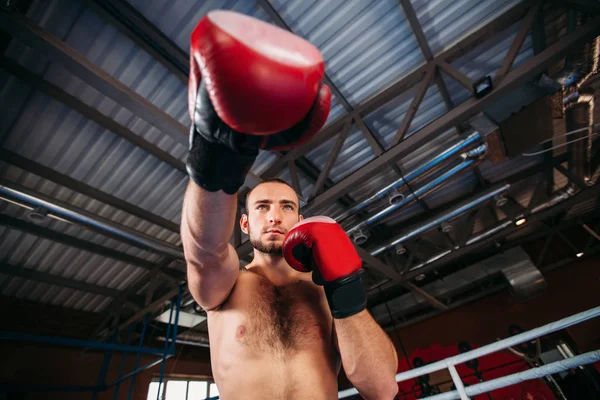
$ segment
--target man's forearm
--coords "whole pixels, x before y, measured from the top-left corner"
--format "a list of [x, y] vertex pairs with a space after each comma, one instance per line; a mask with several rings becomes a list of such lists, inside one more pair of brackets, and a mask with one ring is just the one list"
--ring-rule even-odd
[[209, 192], [203, 189], [190, 180], [184, 198], [182, 213], [181, 235], [184, 247], [188, 252], [205, 251], [213, 252], [226, 248], [233, 232], [236, 214], [237, 195], [228, 195], [222, 191], [214, 192]]
[[369, 400], [380, 399], [392, 399], [399, 390], [395, 378], [398, 364], [397, 355], [392, 343], [387, 335], [370, 315], [366, 309], [359, 313], [343, 319], [334, 319], [334, 323], [343, 367], [348, 378], [364, 398]]

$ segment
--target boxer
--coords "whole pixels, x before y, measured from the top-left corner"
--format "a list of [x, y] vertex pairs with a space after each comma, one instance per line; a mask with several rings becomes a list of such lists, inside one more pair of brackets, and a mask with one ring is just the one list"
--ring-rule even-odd
[[393, 399], [398, 389], [394, 378], [397, 368], [397, 356], [391, 341], [366, 310], [366, 293], [361, 280], [361, 262], [352, 243], [338, 224], [326, 217], [303, 218], [300, 214], [298, 196], [288, 184], [278, 179], [267, 180], [254, 187], [246, 196], [246, 210], [239, 222], [242, 231], [247, 234], [254, 250], [253, 262], [241, 269], [235, 249], [229, 243], [236, 222], [237, 194], [260, 150], [272, 151], [292, 148], [309, 139], [324, 125], [330, 109], [331, 95], [328, 87], [322, 84], [324, 65], [320, 52], [309, 43], [291, 33], [247, 16], [216, 10], [202, 19], [192, 34], [190, 52], [189, 107], [191, 120], [190, 147], [186, 165], [190, 180], [183, 201], [181, 235], [186, 259], [189, 290], [198, 304], [207, 312], [212, 371], [222, 399], [338, 399], [337, 376], [342, 365], [350, 381], [365, 399]]

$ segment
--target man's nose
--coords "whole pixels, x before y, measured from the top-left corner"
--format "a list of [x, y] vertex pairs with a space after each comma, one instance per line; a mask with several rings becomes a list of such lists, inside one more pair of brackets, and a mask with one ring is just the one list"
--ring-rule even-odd
[[268, 219], [270, 223], [280, 223], [282, 219], [282, 215], [281, 211], [277, 208], [274, 207], [270, 209], [268, 215]]

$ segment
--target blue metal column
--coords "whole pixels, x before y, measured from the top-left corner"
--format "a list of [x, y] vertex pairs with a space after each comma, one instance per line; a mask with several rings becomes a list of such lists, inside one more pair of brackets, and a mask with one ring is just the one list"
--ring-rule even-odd
[[[117, 377], [118, 382], [115, 388], [113, 399], [117, 400], [120, 387], [120, 380], [123, 374], [128, 353], [129, 352], [125, 351], [122, 356], [122, 360], [119, 372], [118, 379]], [[131, 341], [132, 336], [135, 329], [136, 324], [134, 322], [130, 327], [127, 338], [126, 344], [129, 345]]]
[[169, 340], [171, 332], [171, 325], [173, 314], [175, 303], [172, 299], [171, 304], [169, 318], [169, 322], [167, 327], [167, 331], [165, 337], [165, 342], [162, 360], [159, 380], [159, 384], [157, 394], [157, 400], [161, 400], [160, 397], [160, 390], [163, 384], [164, 371], [166, 362], [167, 353], [169, 349]]
[[[139, 344], [140, 349], [143, 345], [143, 343], [145, 336], [148, 320], [151, 314], [146, 314], [144, 317], [142, 331], [139, 343]], [[128, 395], [128, 400], [131, 400], [135, 379], [135, 375], [131, 377], [130, 385]], [[141, 353], [137, 353], [136, 356], [135, 362], [133, 368], [135, 371], [138, 367], [141, 356]]]
[[[106, 376], [109, 368], [112, 356], [112, 349], [107, 349], [104, 358], [98, 378], [97, 382], [97, 386], [103, 390], [104, 390], [106, 380]], [[119, 331], [118, 328], [118, 323], [112, 336], [111, 342], [113, 345], [116, 344]], [[94, 391], [93, 398], [95, 400], [97, 399], [98, 391]]]

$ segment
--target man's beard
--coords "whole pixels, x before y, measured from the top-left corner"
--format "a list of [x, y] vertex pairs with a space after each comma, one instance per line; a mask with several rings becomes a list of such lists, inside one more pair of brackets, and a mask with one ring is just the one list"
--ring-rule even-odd
[[278, 242], [264, 242], [260, 239], [253, 239], [251, 232], [250, 227], [248, 227], [249, 239], [254, 249], [255, 249], [262, 253], [266, 254], [279, 256], [283, 256], [282, 244]]

